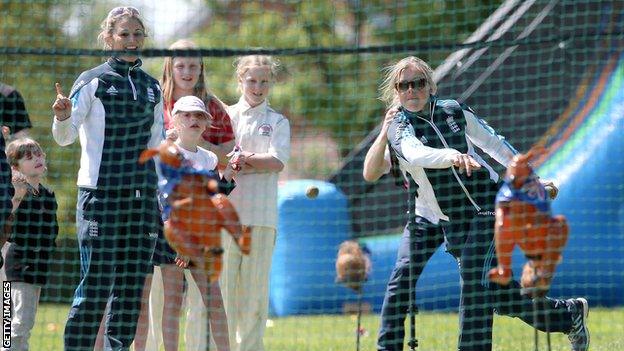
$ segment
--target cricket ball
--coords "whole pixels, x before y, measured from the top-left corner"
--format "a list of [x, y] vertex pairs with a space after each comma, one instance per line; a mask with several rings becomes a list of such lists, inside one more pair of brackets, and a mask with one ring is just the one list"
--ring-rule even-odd
[[315, 199], [318, 195], [319, 194], [319, 190], [318, 187], [314, 186], [309, 186], [306, 191], [306, 194], [307, 198], [311, 199]]

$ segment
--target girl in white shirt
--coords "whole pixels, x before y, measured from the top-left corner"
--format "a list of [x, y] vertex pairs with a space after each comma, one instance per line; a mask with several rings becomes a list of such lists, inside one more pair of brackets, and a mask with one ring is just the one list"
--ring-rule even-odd
[[267, 98], [280, 68], [279, 62], [270, 56], [252, 55], [243, 57], [237, 60], [236, 71], [239, 89], [242, 93], [239, 101], [228, 109], [237, 142], [241, 149], [246, 163], [237, 177], [237, 186], [232, 192], [229, 197], [239, 213], [242, 224], [250, 227], [252, 231], [252, 246], [250, 255], [243, 256], [236, 244], [231, 238], [224, 238], [224, 268], [221, 279], [230, 335], [230, 344], [233, 350], [248, 350], [261, 351], [265, 349], [262, 342], [268, 313], [268, 289], [270, 265], [276, 237], [277, 215], [277, 187], [278, 175], [288, 161], [290, 152], [290, 131], [289, 120], [269, 106]]

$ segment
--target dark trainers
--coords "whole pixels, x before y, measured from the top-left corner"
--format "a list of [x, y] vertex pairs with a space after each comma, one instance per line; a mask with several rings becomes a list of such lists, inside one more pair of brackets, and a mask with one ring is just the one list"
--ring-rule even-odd
[[584, 351], [588, 350], [590, 341], [590, 334], [586, 324], [589, 311], [588, 301], [584, 298], [567, 299], [572, 316], [573, 322], [572, 328], [568, 335], [568, 338], [571, 343], [571, 351]]

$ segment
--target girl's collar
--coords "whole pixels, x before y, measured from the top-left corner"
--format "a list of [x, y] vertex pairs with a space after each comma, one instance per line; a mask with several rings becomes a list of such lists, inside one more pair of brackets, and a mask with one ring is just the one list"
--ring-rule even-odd
[[239, 100], [239, 103], [242, 107], [242, 111], [261, 111], [265, 110], [268, 106], [268, 99], [265, 99], [262, 103], [258, 105], [253, 107], [247, 102], [243, 96], [241, 96]]

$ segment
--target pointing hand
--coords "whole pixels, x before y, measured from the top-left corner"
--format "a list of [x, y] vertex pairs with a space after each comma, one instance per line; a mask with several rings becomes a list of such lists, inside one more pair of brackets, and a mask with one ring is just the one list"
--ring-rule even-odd
[[57, 120], [62, 121], [70, 117], [71, 113], [72, 104], [70, 100], [63, 94], [61, 85], [57, 82], [55, 84], [56, 94], [56, 99], [53, 104], [52, 107]]

